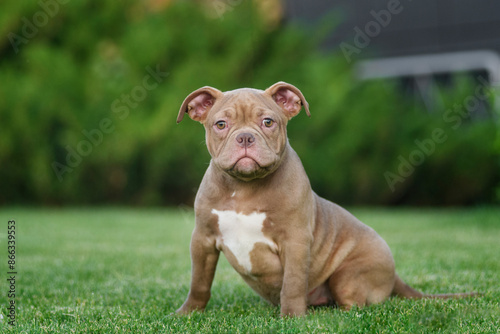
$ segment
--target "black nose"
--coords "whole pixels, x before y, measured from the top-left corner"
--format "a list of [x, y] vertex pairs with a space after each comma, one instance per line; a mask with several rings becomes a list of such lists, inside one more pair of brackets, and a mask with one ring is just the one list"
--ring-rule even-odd
[[236, 140], [238, 144], [242, 147], [250, 147], [255, 141], [255, 137], [250, 133], [241, 133], [237, 135]]

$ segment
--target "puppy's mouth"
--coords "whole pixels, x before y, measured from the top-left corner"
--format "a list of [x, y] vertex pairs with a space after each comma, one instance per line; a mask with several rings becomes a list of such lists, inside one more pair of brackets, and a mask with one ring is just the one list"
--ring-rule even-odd
[[248, 175], [252, 174], [261, 169], [262, 169], [261, 165], [259, 164], [257, 160], [245, 154], [245, 155], [237, 159], [236, 161], [231, 168], [231, 170], [240, 174], [244, 175]]
[[229, 168], [225, 169], [226, 173], [234, 177], [244, 181], [249, 181], [254, 179], [261, 178], [265, 177], [272, 169], [272, 164], [269, 166], [264, 166], [259, 163], [258, 160], [246, 154], [237, 159]]
[[259, 178], [263, 178], [274, 171], [278, 166], [281, 160], [281, 155], [266, 146], [255, 145], [251, 147], [239, 147], [235, 145], [231, 147], [223, 147], [215, 157], [213, 156], [214, 162], [222, 171], [231, 176], [240, 180], [247, 181]]

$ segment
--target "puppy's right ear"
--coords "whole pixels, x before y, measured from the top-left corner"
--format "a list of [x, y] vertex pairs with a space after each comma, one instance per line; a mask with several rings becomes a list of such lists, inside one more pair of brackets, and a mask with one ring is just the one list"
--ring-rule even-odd
[[206, 118], [208, 112], [214, 104], [218, 98], [222, 97], [223, 93], [219, 90], [213, 87], [205, 86], [193, 92], [187, 96], [183, 102], [178, 115], [177, 119], [177, 123], [181, 122], [186, 112], [192, 119], [199, 122], [203, 122]]
[[299, 89], [292, 85], [282, 81], [273, 85], [265, 90], [265, 93], [271, 96], [278, 105], [280, 106], [284, 113], [289, 119], [295, 116], [299, 113], [303, 105], [307, 115], [310, 117], [309, 106], [303, 95]]

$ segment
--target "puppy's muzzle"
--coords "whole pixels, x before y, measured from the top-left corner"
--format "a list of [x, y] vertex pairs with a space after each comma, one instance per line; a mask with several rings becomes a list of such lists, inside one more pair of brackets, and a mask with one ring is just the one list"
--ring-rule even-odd
[[255, 142], [255, 136], [250, 133], [241, 133], [237, 135], [236, 140], [239, 146], [243, 148], [248, 148], [252, 146]]

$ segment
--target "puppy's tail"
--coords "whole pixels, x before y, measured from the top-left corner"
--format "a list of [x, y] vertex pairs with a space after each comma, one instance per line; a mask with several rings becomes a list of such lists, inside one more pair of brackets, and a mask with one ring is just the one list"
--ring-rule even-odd
[[421, 299], [423, 298], [440, 299], [461, 298], [472, 297], [480, 295], [479, 293], [462, 293], [440, 294], [425, 294], [418, 291], [414, 289], [408, 285], [397, 275], [396, 275], [394, 287], [391, 295], [396, 296], [402, 298], [408, 298]]

